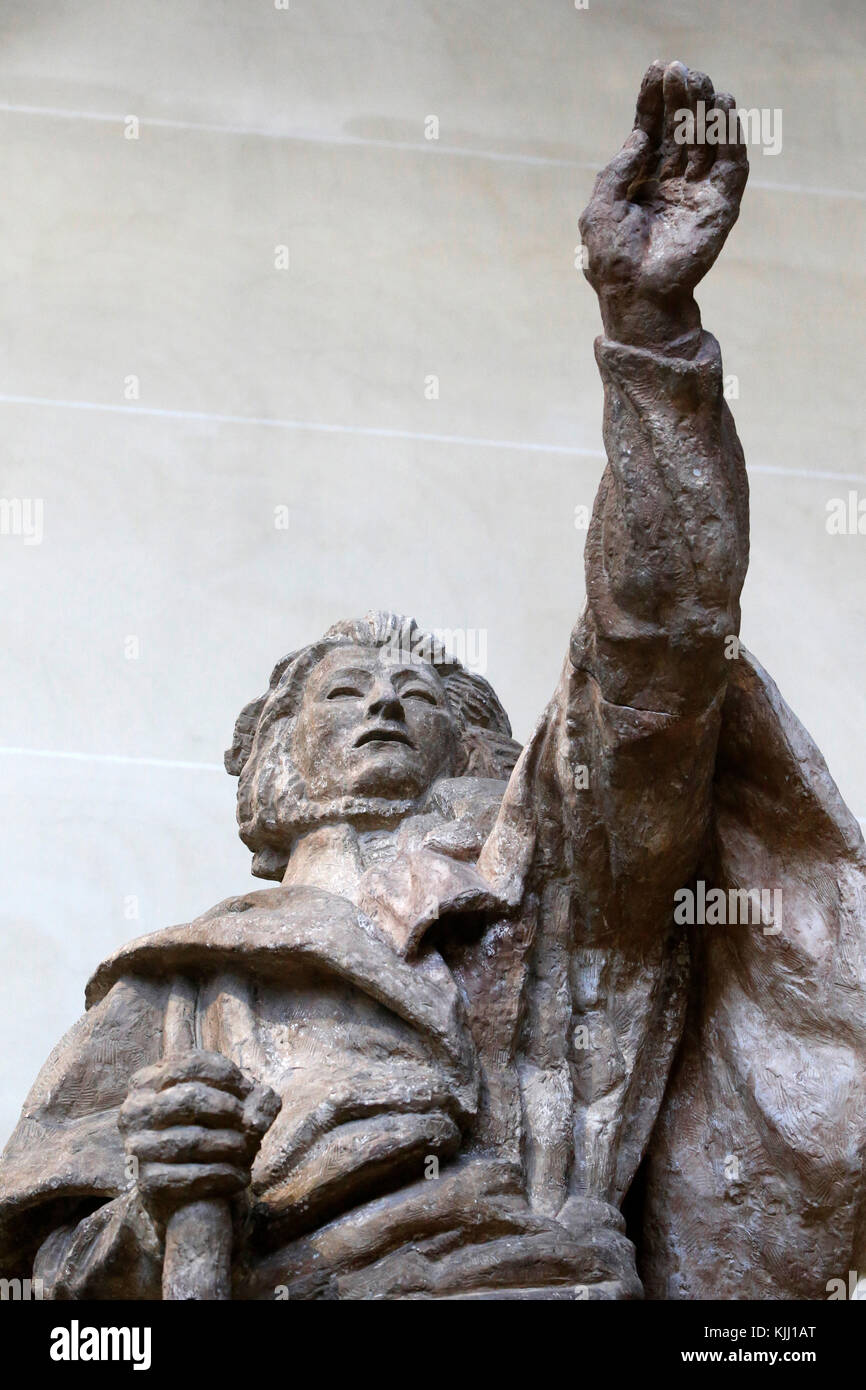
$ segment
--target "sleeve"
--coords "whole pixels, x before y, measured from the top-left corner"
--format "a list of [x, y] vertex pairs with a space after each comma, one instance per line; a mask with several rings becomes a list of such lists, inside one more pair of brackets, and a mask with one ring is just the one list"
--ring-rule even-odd
[[608, 462], [595, 504], [585, 552], [587, 608], [574, 630], [562, 689], [556, 775], [565, 803], [565, 823], [582, 839], [589, 871], [593, 937], [656, 934], [659, 919], [667, 915], [674, 889], [688, 881], [707, 835], [713, 765], [730, 662], [738, 651], [739, 597], [748, 560], [748, 498], [742, 451], [722, 391], [721, 357], [716, 339], [705, 333], [694, 360], [672, 358], [599, 340], [596, 351], [605, 389], [604, 433]]
[[689, 956], [672, 929], [674, 893], [693, 878], [708, 838], [713, 770], [730, 658], [738, 651], [739, 595], [747, 564], [747, 487], [742, 453], [722, 390], [721, 358], [716, 340], [704, 333], [696, 357], [684, 360], [599, 339], [595, 349], [605, 389], [604, 434], [608, 461], [596, 499], [585, 551], [587, 606], [574, 630], [559, 687], [515, 770], [480, 868], [513, 904], [529, 904], [537, 920], [533, 965], [526, 998], [522, 1082], [529, 1190], [543, 1210], [581, 1193], [620, 1203], [633, 1179], [655, 1119], [682, 1024]]

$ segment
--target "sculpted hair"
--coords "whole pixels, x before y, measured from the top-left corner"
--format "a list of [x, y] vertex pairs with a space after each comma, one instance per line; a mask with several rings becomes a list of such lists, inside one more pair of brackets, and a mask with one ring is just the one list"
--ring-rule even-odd
[[458, 731], [460, 764], [455, 775], [507, 779], [519, 755], [520, 746], [511, 736], [510, 721], [491, 685], [447, 652], [442, 643], [419, 628], [415, 621], [390, 612], [371, 612], [361, 619], [335, 623], [319, 641], [284, 657], [273, 669], [267, 692], [246, 705], [236, 721], [232, 745], [225, 755], [226, 770], [239, 779], [237, 809], [240, 838], [253, 852], [252, 873], [260, 878], [282, 879], [294, 839], [315, 825], [352, 816], [380, 824], [399, 820], [417, 808], [417, 803], [370, 797], [348, 796], [326, 805], [312, 800], [291, 756], [292, 737], [307, 679], [316, 664], [332, 649], [344, 644], [392, 649], [401, 656], [426, 661], [438, 671]]

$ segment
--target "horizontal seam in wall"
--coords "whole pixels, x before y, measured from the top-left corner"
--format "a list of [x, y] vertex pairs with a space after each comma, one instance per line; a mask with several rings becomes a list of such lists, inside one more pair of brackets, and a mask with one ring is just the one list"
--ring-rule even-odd
[[[134, 765], [169, 769], [214, 772], [227, 772], [223, 764], [201, 763], [197, 762], [125, 755], [101, 754], [73, 751], [16, 747], [0, 747], [0, 756], [15, 756], [69, 760], [127, 765]], [[866, 817], [857, 817], [859, 823], [866, 828]]]
[[[26, 395], [0, 394], [0, 404], [95, 412], [197, 423], [208, 423], [258, 427], [410, 441], [510, 451], [541, 453], [601, 460], [607, 459], [604, 451], [584, 447], [415, 431], [381, 427], [348, 425], [267, 417], [260, 417], [186, 410], [38, 397]], [[749, 473], [820, 480], [866, 483], [866, 475], [830, 471], [787, 468], [775, 465], [749, 464]]]
[[127, 755], [93, 753], [74, 751], [17, 747], [0, 747], [0, 756], [10, 756], [96, 762], [128, 766], [132, 765], [179, 770], [201, 771], [226, 773], [225, 765], [199, 762]]
[[[160, 129], [181, 130], [235, 136], [253, 136], [264, 139], [349, 147], [381, 149], [531, 166], [578, 169], [596, 172], [605, 166], [599, 162], [444, 145], [437, 141], [421, 142], [391, 140], [383, 138], [330, 134], [307, 131], [275, 131], [261, 127], [189, 121], [174, 118], [137, 116], [139, 132], [149, 126]], [[0, 112], [51, 118], [123, 125], [129, 116], [108, 113], [0, 102]], [[866, 191], [762, 180], [752, 177], [751, 188], [764, 191], [847, 200], [866, 201]]]
[[262, 427], [289, 430], [449, 444], [464, 446], [570, 455], [599, 459], [607, 457], [602, 450], [560, 445], [503, 440], [368, 426], [357, 426], [322, 422], [250, 416], [150, 407], [0, 394], [0, 404], [21, 405], [50, 408], [101, 412], [193, 422]]

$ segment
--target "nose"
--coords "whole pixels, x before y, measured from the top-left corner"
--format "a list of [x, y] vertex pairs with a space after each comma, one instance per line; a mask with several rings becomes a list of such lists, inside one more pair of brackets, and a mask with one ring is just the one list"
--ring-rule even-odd
[[399, 696], [392, 686], [388, 685], [377, 685], [370, 693], [367, 706], [367, 716], [379, 717], [385, 720], [400, 721], [404, 720], [404, 708]]

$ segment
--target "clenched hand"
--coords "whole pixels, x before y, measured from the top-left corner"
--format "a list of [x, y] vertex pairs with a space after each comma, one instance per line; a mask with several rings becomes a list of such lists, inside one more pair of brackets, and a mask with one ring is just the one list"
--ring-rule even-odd
[[189, 1202], [207, 1198], [233, 1196], [249, 1184], [251, 1167], [263, 1136], [280, 1110], [280, 1098], [267, 1086], [257, 1084], [226, 1057], [216, 1052], [194, 1050], [136, 1071], [118, 1118], [128, 1153], [138, 1161], [137, 1187], [143, 1205], [158, 1222], [165, 1222], [173, 1210]]

